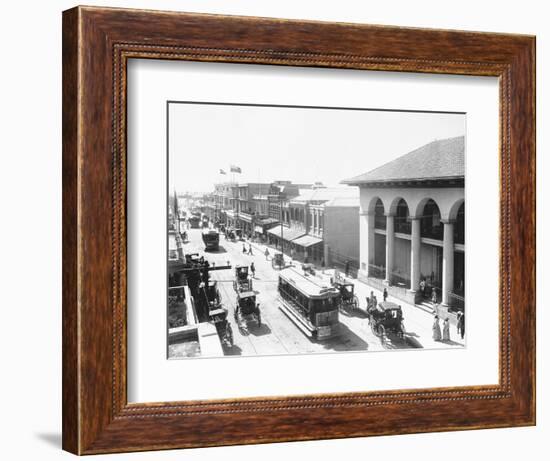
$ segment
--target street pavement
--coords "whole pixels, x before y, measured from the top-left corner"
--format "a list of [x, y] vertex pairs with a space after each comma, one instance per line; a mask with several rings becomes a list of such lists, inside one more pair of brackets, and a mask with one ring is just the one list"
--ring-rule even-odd
[[[233, 348], [224, 348], [224, 355], [269, 355], [361, 351], [379, 351], [391, 349], [456, 347], [464, 345], [454, 336], [449, 344], [436, 342], [431, 339], [431, 328], [434, 317], [415, 307], [396, 300], [403, 307], [406, 333], [403, 339], [390, 335], [382, 340], [372, 333], [366, 317], [360, 313], [349, 315], [340, 313], [340, 335], [325, 341], [313, 341], [302, 333], [298, 328], [279, 308], [277, 287], [278, 281], [278, 271], [272, 268], [271, 258], [275, 252], [273, 248], [269, 248], [270, 255], [267, 260], [264, 254], [266, 246], [256, 243], [225, 240], [223, 234], [220, 235], [220, 249], [216, 252], [205, 252], [201, 236], [202, 229], [188, 229], [188, 240], [184, 245], [184, 253], [198, 253], [217, 266], [231, 264], [232, 270], [211, 271], [211, 280], [217, 280], [223, 304], [229, 311], [228, 319], [233, 329], [234, 343]], [[247, 331], [240, 330], [233, 316], [236, 302], [236, 294], [233, 287], [235, 265], [250, 265], [253, 261], [257, 271], [252, 284], [261, 308], [262, 324], [259, 328], [254, 321], [250, 323]], [[375, 291], [378, 299], [382, 299], [381, 293], [361, 282], [354, 281], [361, 308], [365, 310], [366, 298], [371, 291]], [[300, 262], [293, 262], [286, 256], [286, 263], [300, 267]], [[248, 248], [251, 243], [253, 255], [248, 255]], [[247, 252], [243, 254], [243, 243]]]

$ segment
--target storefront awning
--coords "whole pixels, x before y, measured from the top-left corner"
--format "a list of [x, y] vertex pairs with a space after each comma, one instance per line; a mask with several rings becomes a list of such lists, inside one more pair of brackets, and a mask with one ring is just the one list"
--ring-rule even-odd
[[263, 228], [260, 226], [255, 226], [254, 231], [258, 233], [263, 233]]
[[308, 247], [317, 244], [322, 243], [323, 240], [319, 238], [309, 235], [305, 235], [303, 236], [298, 238], [294, 240], [293, 241], [294, 244], [304, 247]]
[[248, 214], [242, 213], [239, 214], [239, 219], [241, 220], [249, 223], [252, 222], [252, 216]]
[[257, 221], [257, 223], [258, 225], [265, 226], [277, 224], [279, 222], [277, 219], [273, 218], [264, 218]]
[[[294, 229], [283, 227], [283, 231], [282, 234], [283, 240], [289, 241], [289, 242], [302, 236], [305, 235], [305, 231], [298, 229]], [[281, 236], [281, 229], [280, 225], [270, 229], [268, 231], [269, 234], [276, 236], [280, 238]]]

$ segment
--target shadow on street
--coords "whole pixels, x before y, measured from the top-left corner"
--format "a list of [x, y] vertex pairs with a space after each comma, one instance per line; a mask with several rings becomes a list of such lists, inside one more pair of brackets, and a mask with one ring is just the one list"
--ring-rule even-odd
[[270, 327], [266, 324], [262, 323], [260, 327], [256, 327], [250, 328], [249, 326], [249, 331], [251, 335], [257, 336], [257, 337], [266, 335], [271, 333], [272, 331]]
[[221, 245], [220, 244], [217, 250], [212, 250], [210, 249], [208, 250], [204, 249], [205, 253], [210, 254], [220, 254], [227, 253], [227, 250]]
[[368, 343], [342, 323], [340, 323], [340, 332], [338, 336], [325, 341], [320, 341], [318, 342], [324, 346], [324, 349], [336, 351], [364, 351], [368, 350]]

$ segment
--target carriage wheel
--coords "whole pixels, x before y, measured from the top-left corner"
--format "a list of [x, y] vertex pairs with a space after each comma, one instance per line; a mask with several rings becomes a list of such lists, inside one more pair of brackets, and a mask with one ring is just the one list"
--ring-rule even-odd
[[400, 330], [399, 334], [402, 339], [404, 338], [405, 330], [406, 332], [404, 325], [402, 321], [400, 324]]
[[372, 331], [374, 335], [378, 336], [378, 329], [375, 321], [369, 317], [369, 323]]
[[354, 295], [353, 300], [353, 307], [354, 309], [358, 309], [359, 307], [359, 299], [357, 295]]

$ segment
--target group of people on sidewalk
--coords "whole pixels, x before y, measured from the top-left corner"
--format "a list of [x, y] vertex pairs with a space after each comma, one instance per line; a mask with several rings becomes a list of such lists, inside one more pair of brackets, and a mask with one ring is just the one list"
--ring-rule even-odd
[[[434, 341], [441, 341], [443, 342], [451, 340], [450, 335], [450, 324], [448, 316], [443, 321], [443, 328], [441, 328], [439, 320], [439, 316], [436, 314], [434, 317], [434, 322], [432, 328], [432, 337]], [[465, 320], [463, 312], [459, 311], [457, 315], [457, 334], [464, 340], [465, 328]]]

